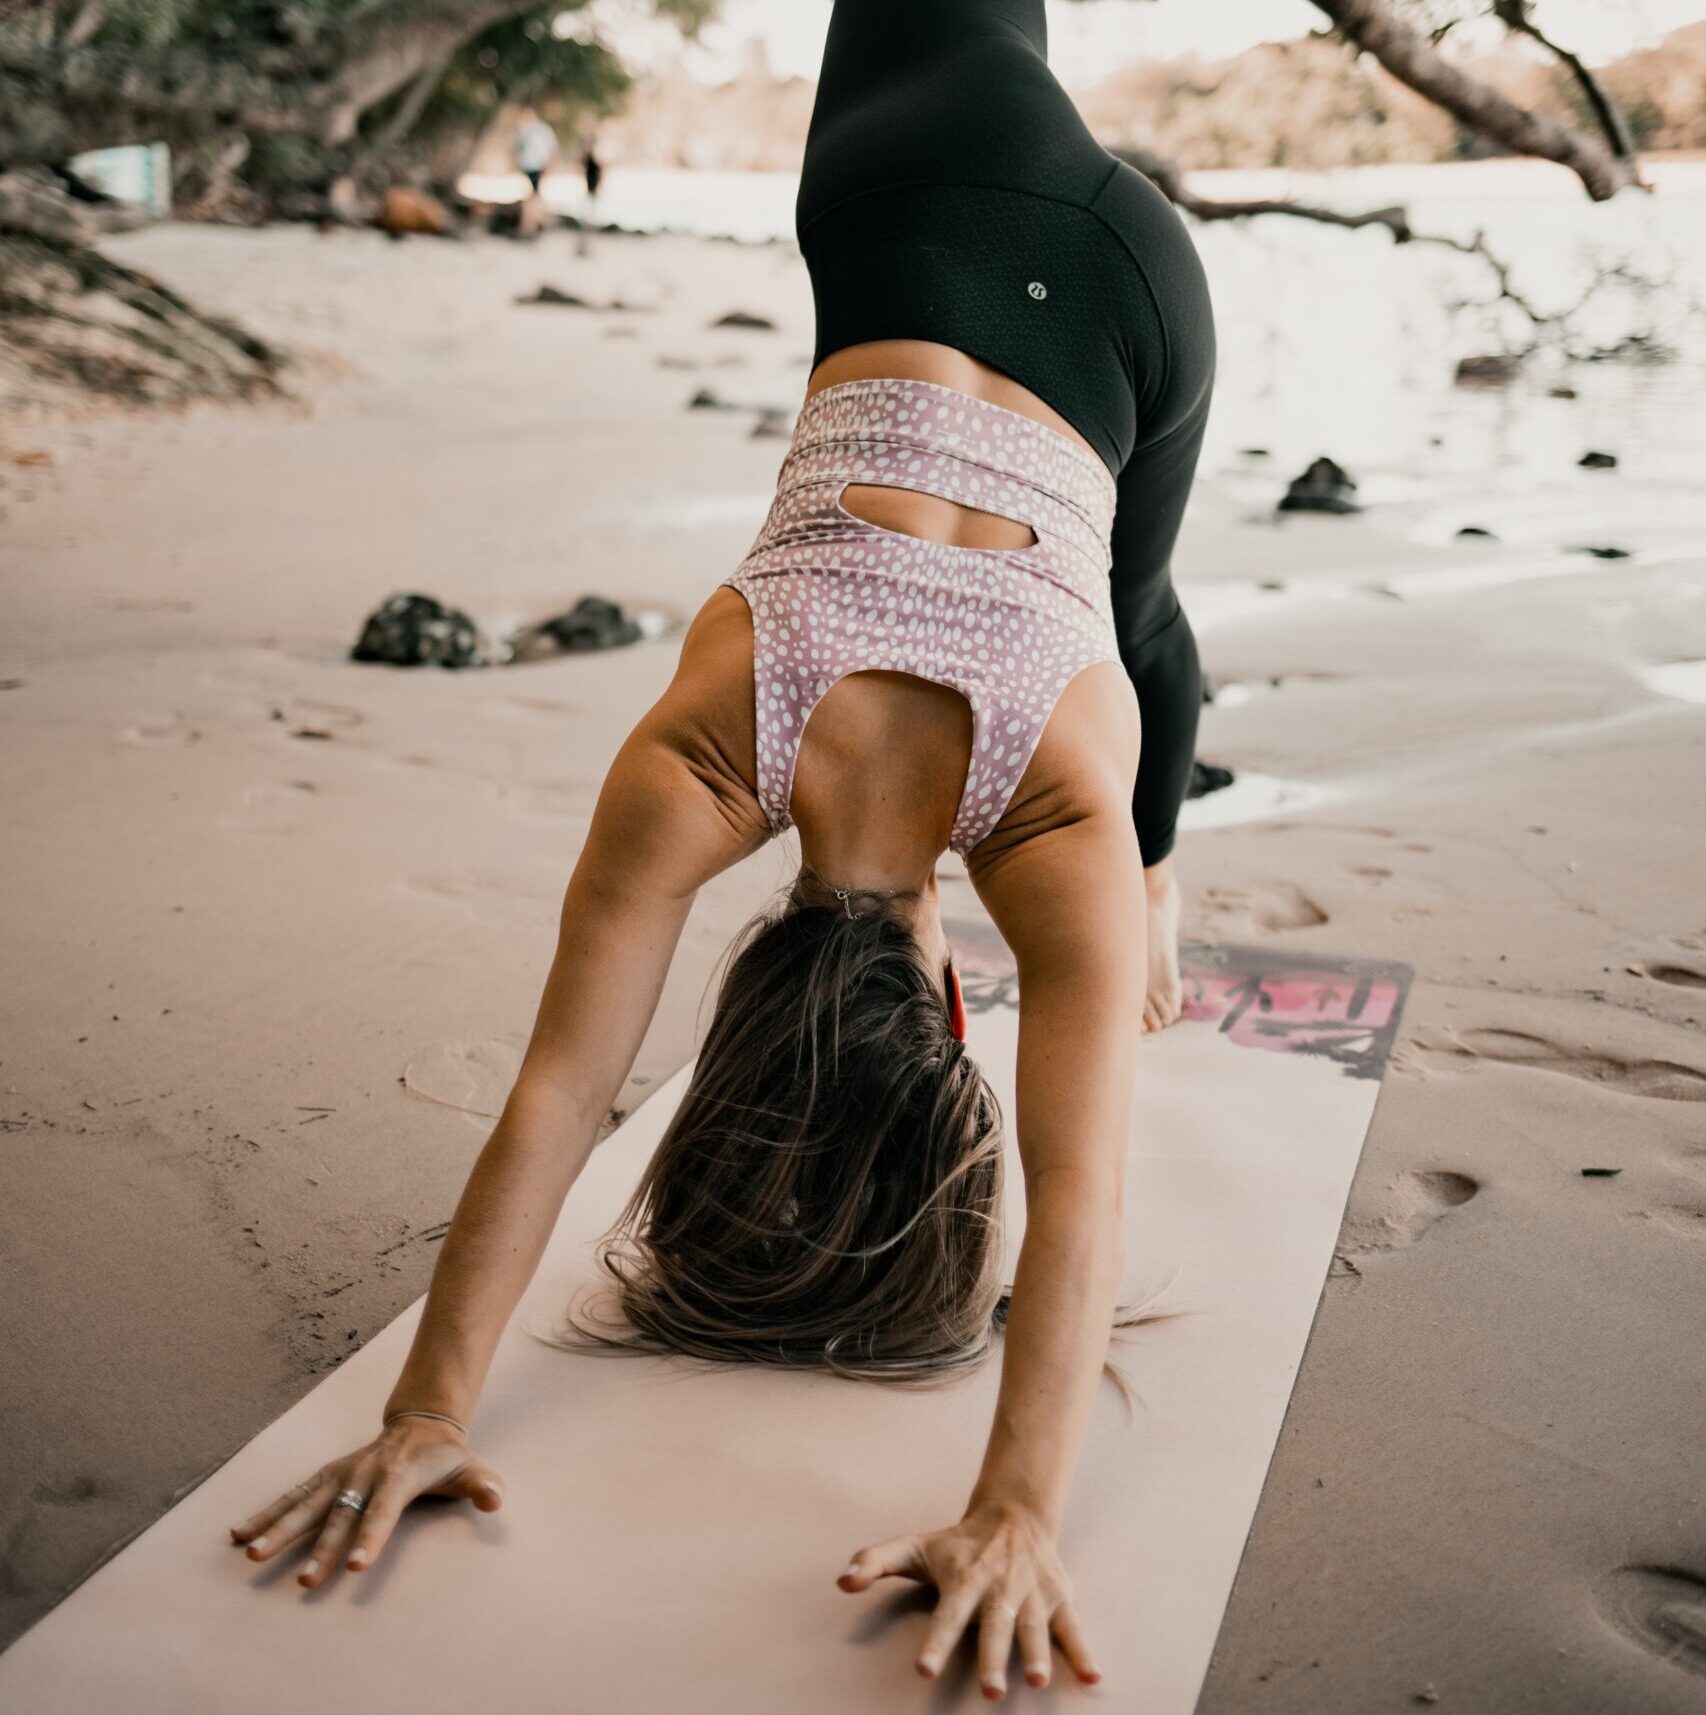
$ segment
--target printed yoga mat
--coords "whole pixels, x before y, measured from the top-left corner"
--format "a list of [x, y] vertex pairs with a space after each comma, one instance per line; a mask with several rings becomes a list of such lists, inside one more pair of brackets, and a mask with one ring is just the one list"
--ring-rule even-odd
[[[968, 1640], [933, 1684], [912, 1666], [935, 1593], [901, 1579], [849, 1596], [834, 1581], [855, 1548], [955, 1520], [977, 1472], [999, 1378], [998, 1356], [979, 1374], [938, 1392], [908, 1393], [821, 1376], [757, 1370], [699, 1371], [659, 1358], [577, 1358], [533, 1339], [592, 1272], [591, 1246], [617, 1212], [685, 1087], [684, 1069], [597, 1149], [568, 1201], [540, 1271], [499, 1349], [475, 1425], [477, 1447], [505, 1475], [506, 1506], [489, 1516], [462, 1505], [411, 1509], [379, 1564], [307, 1593], [294, 1580], [302, 1549], [259, 1568], [229, 1544], [227, 1526], [371, 1434], [417, 1323], [418, 1301], [0, 1655], [3, 1715], [300, 1715], [307, 1710], [643, 1715], [859, 1715], [984, 1705]], [[1032, 1689], [1012, 1662], [1010, 1707], [1106, 1707], [1188, 1715], [1197, 1701], [1313, 1319], [1409, 981], [1406, 966], [1240, 948], [1186, 947], [1187, 1018], [1143, 1047], [1128, 1166], [1128, 1295], [1167, 1287], [1164, 1303], [1193, 1314], [1139, 1330], [1113, 1348], [1138, 1396], [1132, 1417], [1104, 1378], [1087, 1431], [1061, 1547], [1104, 1681], [1086, 1689], [1056, 1652], [1052, 1686]], [[990, 1071], [1009, 1115], [1018, 1018], [1013, 966], [987, 922], [949, 923], [966, 988], [971, 1049]], [[1023, 1182], [1009, 1137], [1009, 1271], [1023, 1230]]]

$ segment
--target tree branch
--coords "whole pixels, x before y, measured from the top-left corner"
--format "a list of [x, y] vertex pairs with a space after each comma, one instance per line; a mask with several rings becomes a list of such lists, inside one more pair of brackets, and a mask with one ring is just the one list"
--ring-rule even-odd
[[1638, 180], [1632, 157], [1609, 152], [1601, 143], [1546, 115], [1533, 113], [1469, 76], [1443, 57], [1422, 33], [1388, 13], [1378, 0], [1312, 0], [1353, 47], [1370, 54], [1391, 74], [1456, 117], [1465, 125], [1517, 153], [1552, 160], [1576, 173], [1593, 200], [1604, 200]]
[[1136, 148], [1126, 147], [1110, 151], [1149, 177], [1175, 205], [1205, 221], [1246, 218], [1266, 214], [1280, 214], [1353, 229], [1379, 224], [1391, 231], [1396, 242], [1407, 242], [1415, 236], [1409, 226], [1406, 210], [1397, 206], [1351, 214], [1286, 199], [1265, 199], [1222, 201], [1203, 197], [1188, 188], [1177, 163]]
[[1494, 13], [1509, 31], [1528, 36], [1555, 56], [1570, 70], [1614, 154], [1620, 158], [1632, 159], [1635, 153], [1634, 142], [1620, 111], [1583, 61], [1574, 53], [1551, 41], [1533, 20], [1529, 0], [1494, 0]]
[[1510, 267], [1489, 249], [1480, 230], [1468, 241], [1440, 234], [1418, 232], [1411, 226], [1407, 210], [1398, 206], [1348, 213], [1284, 199], [1218, 200], [1203, 197], [1187, 188], [1177, 163], [1138, 149], [1122, 148], [1110, 151], [1146, 175], [1177, 206], [1203, 221], [1242, 219], [1263, 215], [1283, 215], [1351, 229], [1380, 225], [1391, 233], [1394, 243], [1432, 245], [1482, 259], [1494, 273], [1498, 299], [1512, 304], [1537, 328], [1564, 320], [1575, 311], [1559, 314], [1540, 310], [1513, 286]]
[[496, 23], [533, 9], [538, 0], [376, 0], [345, 13], [298, 45], [282, 46], [275, 39], [227, 42], [214, 47], [179, 44], [150, 53], [98, 44], [46, 44], [24, 23], [0, 22], [0, 77], [11, 85], [0, 118], [0, 165], [58, 162], [86, 149], [157, 139], [179, 144], [235, 129], [255, 134], [295, 133], [332, 145], [348, 139], [362, 110], [446, 59], [467, 39]]
[[423, 68], [409, 84], [393, 113], [389, 115], [375, 133], [372, 140], [372, 151], [379, 152], [400, 146], [414, 128], [444, 77], [451, 56], [447, 55], [433, 61]]

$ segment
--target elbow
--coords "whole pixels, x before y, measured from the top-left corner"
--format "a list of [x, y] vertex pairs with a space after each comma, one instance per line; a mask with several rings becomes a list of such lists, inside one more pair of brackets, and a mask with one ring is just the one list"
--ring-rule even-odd
[[1122, 1174], [1081, 1163], [1049, 1163], [1026, 1176], [1027, 1226], [1034, 1226], [1040, 1219], [1053, 1226], [1069, 1227], [1085, 1241], [1099, 1240], [1123, 1251], [1125, 1234]]

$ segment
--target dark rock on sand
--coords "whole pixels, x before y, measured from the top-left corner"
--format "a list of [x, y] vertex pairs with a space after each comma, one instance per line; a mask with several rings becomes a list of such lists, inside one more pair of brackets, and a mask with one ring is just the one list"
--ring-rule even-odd
[[1618, 462], [1616, 455], [1602, 451], [1589, 450], [1578, 461], [1578, 466], [1585, 469], [1600, 470], [1616, 469]]
[[1459, 386], [1477, 387], [1504, 386], [1517, 379], [1521, 371], [1521, 360], [1514, 356], [1502, 354], [1469, 355], [1459, 360], [1454, 375], [1454, 383]]
[[542, 284], [533, 295], [516, 298], [515, 303], [525, 305], [540, 304], [591, 309], [595, 307], [590, 301], [549, 284]]
[[738, 408], [729, 401], [723, 399], [708, 388], [700, 388], [688, 402], [687, 408], [691, 410], [700, 409], [729, 410]]
[[1235, 777], [1233, 769], [1193, 759], [1189, 782], [1185, 794], [1187, 799], [1196, 799], [1231, 785]]
[[1584, 553], [1603, 560], [1617, 560], [1631, 557], [1631, 551], [1620, 547], [1607, 545], [1577, 545], [1569, 551]]
[[1567, 400], [1573, 400], [1579, 397], [1578, 391], [1574, 388], [1566, 385], [1557, 385], [1549, 389], [1549, 397]]
[[587, 309], [602, 313], [650, 313], [653, 306], [642, 303], [632, 303], [617, 297], [600, 304], [549, 284], [542, 284], [534, 294], [517, 298], [515, 302], [521, 305], [546, 305]]
[[1361, 507], [1354, 497], [1357, 484], [1342, 467], [1330, 458], [1323, 456], [1314, 460], [1304, 473], [1292, 481], [1277, 507], [1279, 511], [1311, 511], [1345, 515], [1359, 511]]
[[350, 656], [354, 661], [404, 666], [435, 665], [454, 669], [486, 664], [487, 657], [477, 626], [469, 616], [426, 595], [399, 593], [390, 598], [368, 618]]
[[526, 198], [515, 202], [493, 205], [486, 221], [487, 229], [492, 235], [530, 242], [538, 241], [551, 224], [551, 215], [539, 198]]
[[1247, 447], [1240, 449], [1240, 456], [1251, 459], [1264, 459], [1270, 456], [1270, 450], [1264, 447]]
[[709, 323], [710, 328], [736, 328], [769, 331], [775, 331], [777, 324], [772, 320], [761, 315], [743, 310], [733, 310]]
[[644, 634], [641, 624], [614, 602], [595, 596], [585, 596], [569, 611], [516, 633], [510, 640], [513, 661], [534, 660], [560, 653], [580, 653], [624, 646], [639, 641]]
[[755, 423], [750, 438], [792, 438], [793, 413], [780, 408], [765, 408]]
[[1490, 540], [1498, 540], [1495, 533], [1484, 527], [1472, 525], [1467, 525], [1459, 528], [1455, 534], [1459, 538], [1476, 538]]

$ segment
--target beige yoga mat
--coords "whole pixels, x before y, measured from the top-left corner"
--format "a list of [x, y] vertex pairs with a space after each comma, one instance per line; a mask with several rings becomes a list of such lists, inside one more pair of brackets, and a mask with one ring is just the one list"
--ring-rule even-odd
[[[849, 1596], [834, 1581], [855, 1548], [954, 1521], [977, 1471], [998, 1381], [998, 1363], [942, 1392], [909, 1394], [817, 1375], [691, 1369], [665, 1360], [577, 1358], [529, 1338], [591, 1274], [591, 1244], [614, 1216], [685, 1085], [679, 1074], [600, 1147], [569, 1198], [540, 1273], [501, 1344], [476, 1423], [477, 1445], [507, 1479], [506, 1506], [493, 1516], [443, 1502], [411, 1510], [378, 1566], [306, 1593], [294, 1580], [301, 1550], [258, 1568], [229, 1544], [227, 1526], [371, 1434], [416, 1324], [418, 1302], [126, 1548], [0, 1658], [3, 1715], [289, 1715], [360, 1710], [415, 1715], [858, 1715], [984, 1706], [968, 1641], [934, 1684], [913, 1669], [934, 1592], [901, 1579]], [[1039, 1692], [1012, 1666], [1008, 1705], [1110, 1708], [1187, 1715], [1197, 1701], [1324, 1282], [1410, 974], [1406, 967], [1242, 949], [1187, 948], [1188, 1019], [1145, 1045], [1130, 1141], [1128, 1289], [1194, 1312], [1115, 1346], [1140, 1398], [1132, 1420], [1105, 1379], [1089, 1424], [1062, 1547], [1104, 1681], [1086, 1689], [1056, 1653], [1054, 1683]], [[966, 982], [971, 1041], [1009, 1111], [1018, 1019], [1012, 967], [987, 924], [949, 924]], [[1023, 1191], [1010, 1138], [1009, 1245], [1022, 1237]]]

